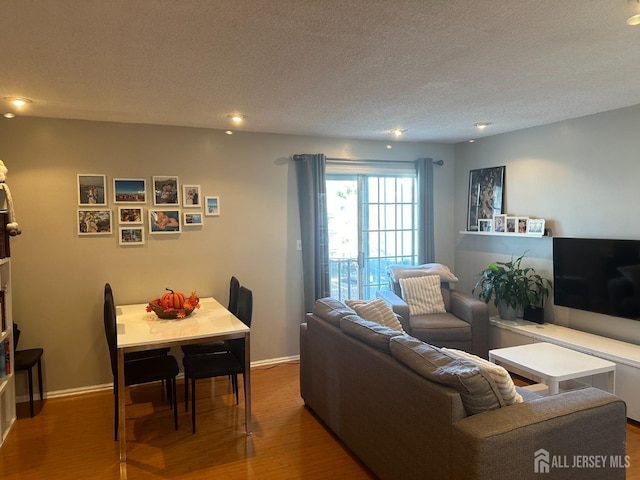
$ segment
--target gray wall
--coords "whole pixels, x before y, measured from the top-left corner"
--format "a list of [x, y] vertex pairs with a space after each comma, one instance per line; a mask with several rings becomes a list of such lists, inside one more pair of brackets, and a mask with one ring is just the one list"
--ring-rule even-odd
[[[299, 354], [298, 327], [303, 318], [301, 291], [301, 257], [295, 246], [299, 231], [296, 182], [290, 157], [296, 153], [324, 153], [333, 158], [412, 160], [423, 156], [446, 161], [444, 166], [435, 168], [436, 252], [438, 261], [452, 266], [454, 258], [453, 193], [454, 180], [453, 145], [396, 142], [390, 151], [383, 142], [238, 132], [231, 137], [218, 130], [32, 118], [4, 119], [0, 131], [0, 157], [9, 169], [8, 178], [23, 234], [11, 241], [14, 316], [22, 331], [20, 348], [44, 347], [45, 390], [52, 392], [76, 391], [112, 381], [102, 323], [102, 294], [105, 281], [112, 284], [117, 304], [146, 302], [170, 287], [188, 292], [195, 288], [201, 296], [214, 296], [226, 305], [231, 274], [254, 291], [254, 317], [252, 331], [252, 362], [292, 357]], [[202, 195], [220, 195], [221, 217], [204, 217], [204, 227], [185, 230], [178, 236], [147, 236], [146, 246], [118, 247], [117, 235], [102, 237], [79, 237], [76, 233], [77, 202], [76, 174], [106, 174], [110, 207], [117, 212], [112, 200], [112, 178], [146, 178], [149, 192], [152, 175], [177, 175], [181, 183], [202, 185]], [[24, 395], [26, 382], [22, 375], [18, 380], [18, 395]]]
[[[468, 192], [468, 176], [471, 169], [506, 165], [505, 213], [545, 218], [554, 236], [640, 239], [640, 226], [638, 210], [640, 203], [640, 150], [638, 146], [638, 127], [640, 123], [640, 105], [492, 137], [472, 143], [462, 143], [455, 146], [455, 231], [465, 230]], [[528, 250], [529, 264], [547, 277], [552, 278], [552, 242], [550, 238], [537, 239], [463, 235], [456, 233], [455, 269], [461, 280], [458, 288], [470, 292], [477, 275], [490, 261], [507, 260]], [[640, 344], [640, 322], [605, 316], [554, 306], [550, 303], [546, 318], [556, 323]]]

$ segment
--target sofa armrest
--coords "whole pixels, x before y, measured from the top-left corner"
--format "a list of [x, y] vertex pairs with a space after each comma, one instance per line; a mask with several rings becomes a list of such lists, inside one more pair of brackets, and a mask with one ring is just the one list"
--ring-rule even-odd
[[489, 340], [489, 310], [486, 303], [475, 298], [468, 294], [453, 290], [451, 293], [451, 313], [470, 324], [473, 332], [472, 345], [472, 352], [484, 358], [488, 358]]
[[409, 334], [411, 333], [409, 318], [409, 306], [403, 299], [390, 290], [381, 290], [376, 292], [376, 296], [384, 300], [397, 316], [405, 332]]
[[453, 428], [451, 465], [453, 478], [493, 479], [534, 478], [534, 460], [543, 448], [552, 457], [567, 458], [571, 465], [576, 457], [595, 456], [606, 456], [606, 466], [612, 467], [612, 462], [618, 462], [616, 467], [608, 469], [587, 469], [583, 468], [565, 469], [563, 478], [585, 479], [590, 478], [625, 479], [626, 404], [620, 398], [598, 389], [589, 387], [540, 398], [464, 418], [456, 423]]

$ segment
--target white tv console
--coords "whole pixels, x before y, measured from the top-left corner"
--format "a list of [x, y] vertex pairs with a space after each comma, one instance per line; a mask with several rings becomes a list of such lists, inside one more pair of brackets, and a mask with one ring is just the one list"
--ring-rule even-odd
[[548, 323], [539, 324], [519, 319], [512, 321], [503, 320], [496, 316], [490, 318], [490, 348], [494, 349], [539, 342], [548, 342], [598, 357], [616, 363], [615, 378], [615, 394], [622, 398], [627, 404], [627, 417], [640, 422], [640, 346]]

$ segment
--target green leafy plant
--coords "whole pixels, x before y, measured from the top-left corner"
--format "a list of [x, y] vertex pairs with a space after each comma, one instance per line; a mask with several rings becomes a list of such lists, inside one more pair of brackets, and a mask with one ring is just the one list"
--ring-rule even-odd
[[526, 252], [520, 256], [507, 262], [498, 262], [490, 263], [487, 268], [478, 274], [479, 278], [474, 287], [472, 293], [477, 295], [479, 299], [488, 304], [492, 297], [497, 308], [501, 302], [514, 309], [542, 306], [544, 299], [548, 297], [552, 285], [551, 281], [537, 274], [533, 267], [523, 267], [522, 262], [525, 257]]

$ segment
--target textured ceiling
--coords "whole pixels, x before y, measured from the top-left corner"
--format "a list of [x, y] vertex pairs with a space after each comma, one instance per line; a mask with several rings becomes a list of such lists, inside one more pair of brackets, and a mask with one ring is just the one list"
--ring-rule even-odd
[[[640, 103], [640, 27], [627, 27], [625, 20], [639, 4], [634, 0], [384, 0], [0, 0], [0, 97], [19, 95], [33, 99], [18, 115], [218, 128], [230, 128], [228, 113], [239, 111], [249, 116], [240, 130], [248, 131], [391, 140], [390, 128], [407, 128], [406, 140], [452, 143], [619, 108]], [[472, 125], [482, 120], [493, 124], [480, 135]], [[3, 101], [4, 112], [13, 109]]]

